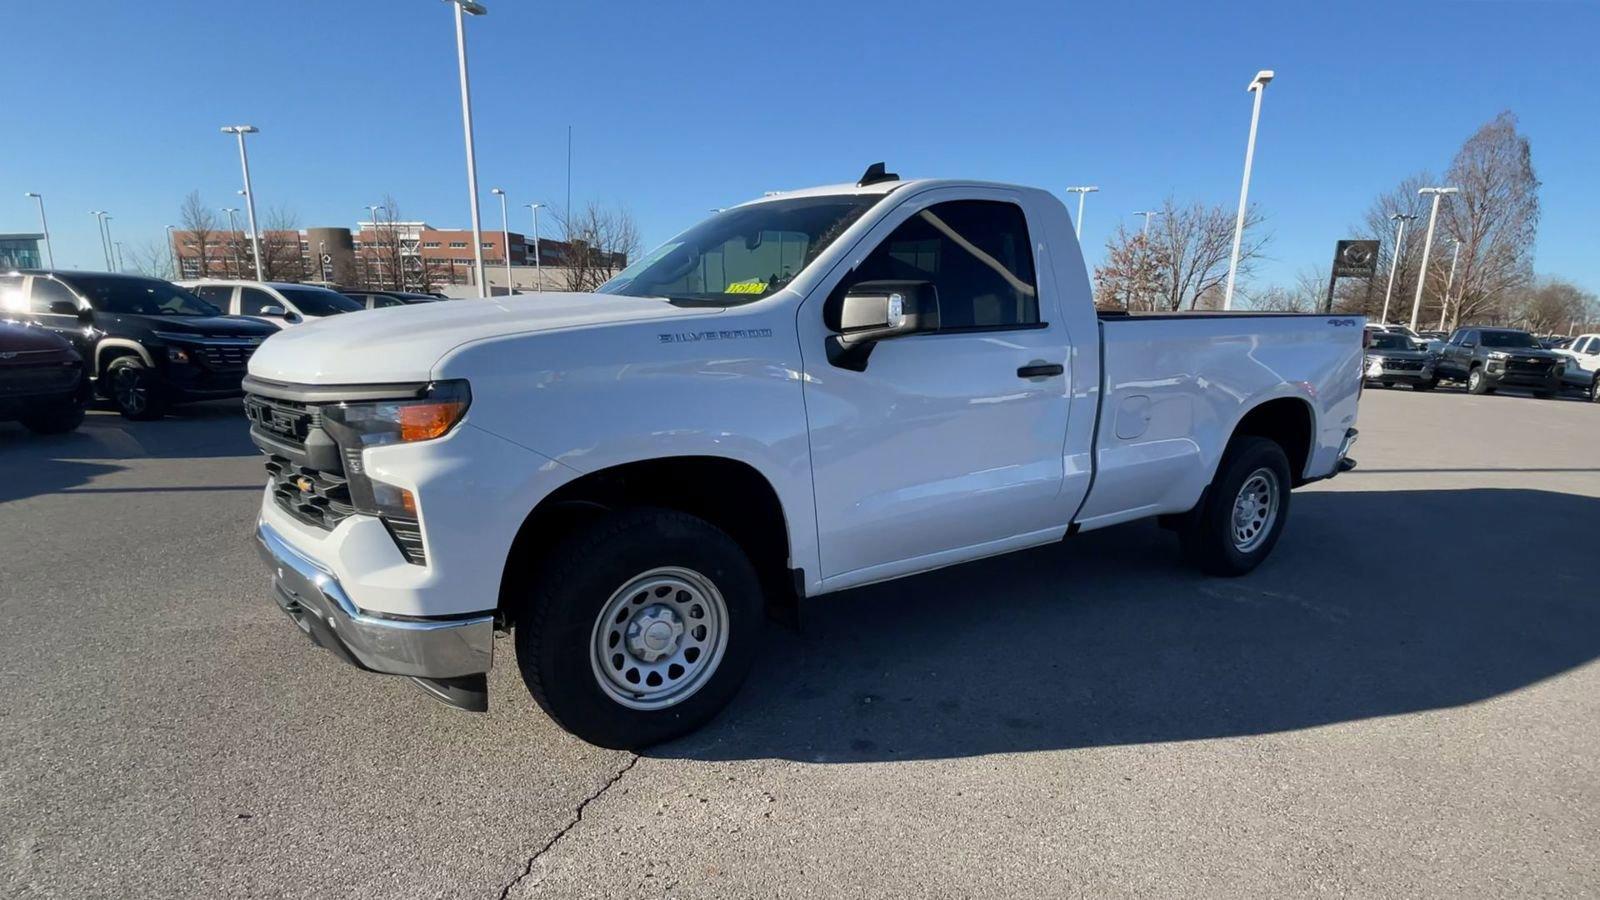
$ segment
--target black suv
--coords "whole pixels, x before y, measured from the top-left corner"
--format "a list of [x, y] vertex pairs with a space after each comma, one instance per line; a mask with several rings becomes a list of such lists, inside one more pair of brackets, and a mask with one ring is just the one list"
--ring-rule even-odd
[[174, 403], [242, 396], [241, 384], [249, 358], [262, 341], [279, 331], [274, 326], [242, 317], [225, 316], [217, 308], [184, 289], [160, 279], [109, 273], [26, 270], [0, 275], [0, 294], [11, 295], [12, 316], [34, 322], [66, 338], [82, 356], [97, 393], [112, 400], [123, 415], [131, 419], [157, 419]]
[[1457, 328], [1438, 353], [1435, 368], [1438, 378], [1465, 382], [1470, 393], [1487, 394], [1500, 387], [1521, 387], [1531, 389], [1537, 397], [1553, 397], [1562, 387], [1566, 357], [1546, 349], [1528, 332], [1515, 329], [1475, 326]]
[[[74, 430], [83, 421], [87, 384], [80, 355], [66, 340], [41, 328], [25, 323], [0, 319], [0, 421], [18, 421], [28, 429], [40, 434], [57, 434]], [[0, 307], [0, 316], [9, 314]]]

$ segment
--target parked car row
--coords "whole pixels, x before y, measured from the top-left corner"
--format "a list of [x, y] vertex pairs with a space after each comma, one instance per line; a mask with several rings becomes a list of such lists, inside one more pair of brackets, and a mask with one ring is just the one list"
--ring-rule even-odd
[[249, 359], [263, 341], [284, 329], [356, 310], [439, 302], [435, 295], [375, 290], [340, 292], [318, 286], [276, 282], [201, 280], [177, 282], [126, 274], [53, 270], [18, 270], [0, 274], [0, 421], [16, 420], [38, 433], [70, 431], [82, 421], [84, 405], [97, 396], [112, 402], [124, 417], [138, 420], [159, 418], [174, 404], [242, 396], [241, 384]]
[[1523, 388], [1544, 399], [1565, 391], [1579, 394], [1600, 403], [1600, 335], [1585, 335], [1575, 339], [1569, 350], [1548, 350], [1534, 335], [1519, 329], [1465, 325], [1441, 340], [1398, 326], [1368, 326], [1365, 381], [1389, 388], [1402, 383], [1416, 390], [1431, 390], [1442, 382], [1457, 382], [1474, 394], [1490, 394], [1501, 388]]

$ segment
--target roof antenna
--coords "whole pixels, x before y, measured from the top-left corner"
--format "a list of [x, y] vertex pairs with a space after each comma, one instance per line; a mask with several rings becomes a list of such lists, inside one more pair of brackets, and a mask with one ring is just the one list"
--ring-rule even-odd
[[857, 185], [862, 187], [877, 183], [900, 180], [898, 174], [886, 172], [885, 163], [880, 161], [870, 165], [857, 183]]

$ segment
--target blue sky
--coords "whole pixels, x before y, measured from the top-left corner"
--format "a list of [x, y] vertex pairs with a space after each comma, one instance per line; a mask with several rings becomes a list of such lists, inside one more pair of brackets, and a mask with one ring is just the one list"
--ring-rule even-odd
[[[1374, 195], [1416, 170], [1443, 171], [1462, 140], [1504, 108], [1518, 113], [1545, 188], [1536, 267], [1600, 292], [1593, 220], [1600, 196], [1594, 165], [1600, 142], [1600, 3], [1402, 2], [1356, 4], [894, 2], [806, 3], [488, 0], [489, 16], [468, 21], [485, 227], [499, 227], [490, 186], [505, 186], [514, 202], [564, 203], [566, 125], [575, 126], [574, 200], [627, 205], [652, 245], [718, 207], [771, 190], [850, 180], [879, 158], [905, 176], [979, 177], [1052, 187], [1092, 183], [1083, 239], [1092, 265], [1116, 223], [1168, 196], [1234, 205], [1250, 111], [1245, 85], [1260, 67], [1278, 72], [1266, 95], [1251, 195], [1275, 234], [1256, 286], [1325, 262]], [[0, 74], [6, 87], [6, 138], [0, 141], [0, 232], [37, 230], [30, 190], [46, 195], [59, 264], [98, 268], [101, 256], [91, 209], [108, 209], [126, 252], [158, 241], [187, 191], [199, 189], [212, 207], [233, 206], [240, 180], [235, 145], [217, 127], [239, 121], [261, 127], [250, 146], [258, 207], [288, 206], [304, 225], [349, 225], [389, 193], [409, 218], [465, 228], [467, 206], [450, 6], [438, 0], [64, 1], [7, 4]], [[514, 209], [513, 228], [526, 229], [526, 210]]]

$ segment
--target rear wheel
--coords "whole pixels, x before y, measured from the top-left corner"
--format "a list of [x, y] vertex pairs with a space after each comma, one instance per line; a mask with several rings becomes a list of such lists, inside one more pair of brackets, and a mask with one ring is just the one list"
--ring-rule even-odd
[[1469, 393], [1481, 395], [1492, 393], [1492, 389], [1481, 368], [1474, 368], [1469, 372], [1467, 382], [1467, 389]]
[[756, 572], [736, 541], [703, 519], [667, 509], [635, 509], [607, 516], [563, 542], [533, 579], [515, 630], [518, 662], [528, 688], [541, 707], [564, 728], [586, 741], [611, 748], [636, 749], [686, 734], [712, 719], [736, 693], [753, 659], [763, 620], [762, 592]]
[[1179, 536], [1185, 557], [1204, 571], [1218, 576], [1238, 576], [1250, 572], [1270, 554], [1288, 518], [1291, 475], [1288, 459], [1281, 446], [1268, 438], [1247, 435], [1234, 438], [1220, 463], [1216, 477]]
[[1599, 372], [1591, 383], [1589, 394], [1589, 399], [1593, 402], [1600, 403], [1600, 374]]
[[104, 377], [108, 380], [110, 398], [124, 417], [133, 420], [149, 420], [158, 419], [165, 413], [166, 405], [153, 371], [139, 357], [125, 356], [113, 360], [107, 369]]

